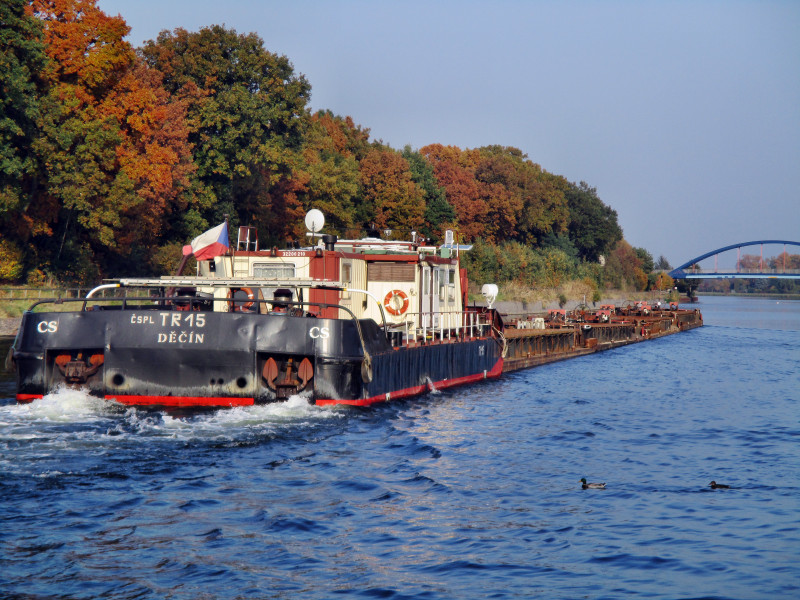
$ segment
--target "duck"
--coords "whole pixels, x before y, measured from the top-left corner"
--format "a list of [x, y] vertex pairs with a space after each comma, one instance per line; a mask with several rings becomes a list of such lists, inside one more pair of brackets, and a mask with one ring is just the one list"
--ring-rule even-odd
[[605, 489], [606, 483], [587, 483], [586, 478], [581, 478], [582, 489]]
[[730, 489], [730, 486], [725, 484], [719, 484], [715, 481], [711, 481], [709, 485], [712, 489]]

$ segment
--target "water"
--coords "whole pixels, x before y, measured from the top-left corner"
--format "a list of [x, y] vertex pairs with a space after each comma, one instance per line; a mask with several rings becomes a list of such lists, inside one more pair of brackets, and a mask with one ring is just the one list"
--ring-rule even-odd
[[[0, 548], [0, 598], [321, 598], [344, 597], [423, 599], [478, 598], [800, 598], [800, 348], [800, 302], [727, 298], [702, 298], [706, 327], [684, 334], [505, 376], [500, 380], [369, 409], [311, 407], [298, 398], [283, 404], [181, 416], [123, 408], [67, 390], [28, 405], [15, 405], [11, 382], [0, 382]], [[607, 482], [607, 490], [580, 490], [579, 478]], [[710, 490], [711, 479], [731, 485], [732, 489]]]

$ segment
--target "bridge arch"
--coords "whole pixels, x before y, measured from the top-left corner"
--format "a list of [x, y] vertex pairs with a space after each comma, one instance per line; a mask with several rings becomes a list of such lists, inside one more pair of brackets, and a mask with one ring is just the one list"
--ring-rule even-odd
[[[704, 275], [694, 275], [686, 272], [686, 269], [707, 258], [731, 250], [751, 246], [755, 246], [767, 244], [800, 246], [800, 242], [783, 240], [760, 240], [758, 241], [744, 242], [723, 247], [709, 252], [692, 259], [669, 272], [668, 275], [674, 279], [684, 279], [697, 277], [701, 279]], [[723, 277], [728, 276], [732, 277], [739, 274], [720, 274], [716, 273], [712, 275], [705, 275], [705, 277]], [[793, 278], [799, 278], [800, 276], [794, 274]]]

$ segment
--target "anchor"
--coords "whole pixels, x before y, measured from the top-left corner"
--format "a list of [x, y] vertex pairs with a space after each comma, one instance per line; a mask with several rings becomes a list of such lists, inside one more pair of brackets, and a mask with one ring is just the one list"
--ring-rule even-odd
[[74, 359], [68, 354], [58, 355], [54, 362], [64, 378], [65, 382], [70, 385], [83, 384], [103, 366], [104, 358], [103, 354], [96, 354], [87, 358], [83, 358], [83, 353], [79, 351]]
[[262, 376], [269, 388], [275, 391], [277, 399], [288, 399], [291, 395], [296, 394], [303, 390], [307, 387], [308, 383], [313, 377], [313, 367], [308, 358], [304, 358], [295, 369], [295, 359], [289, 358], [286, 362], [284, 370], [282, 374], [275, 359], [271, 357], [265, 362], [262, 372]]

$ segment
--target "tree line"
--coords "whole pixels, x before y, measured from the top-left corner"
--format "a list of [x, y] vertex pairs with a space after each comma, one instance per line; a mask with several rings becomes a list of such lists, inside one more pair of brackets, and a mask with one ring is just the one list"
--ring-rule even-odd
[[616, 212], [601, 201], [595, 188], [546, 171], [516, 148], [497, 145], [471, 149], [439, 144], [399, 150], [370, 138], [370, 130], [330, 111], [310, 112], [311, 85], [286, 58], [266, 50], [260, 37], [214, 25], [192, 32], [181, 29], [165, 31], [136, 49], [124, 39], [130, 29], [122, 17], [106, 15], [93, 0], [5, 0], [0, 6], [0, 108], [0, 280], [15, 282], [92, 282], [104, 277], [161, 274], [174, 267], [184, 243], [228, 217], [233, 232], [238, 225], [257, 226], [262, 246], [278, 245], [304, 235], [303, 216], [312, 206], [325, 212], [329, 230], [347, 238], [366, 230], [392, 230], [394, 236], [413, 230], [437, 242], [451, 228], [460, 242], [475, 244], [465, 260], [474, 281], [518, 281], [527, 285], [554, 286], [567, 279], [591, 279], [593, 286], [642, 289], [665, 286], [648, 251], [625, 243]]

